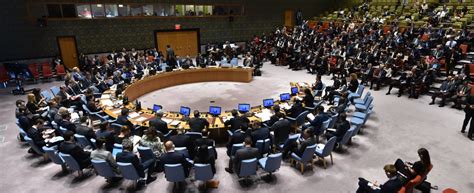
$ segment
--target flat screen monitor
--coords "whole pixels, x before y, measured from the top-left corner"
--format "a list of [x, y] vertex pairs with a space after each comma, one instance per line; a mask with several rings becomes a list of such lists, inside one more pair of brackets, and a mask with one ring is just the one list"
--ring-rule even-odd
[[239, 104], [238, 107], [238, 111], [243, 112], [249, 112], [250, 110], [250, 104]]
[[272, 99], [264, 99], [263, 102], [263, 106], [266, 107], [272, 107], [274, 104], [274, 100]]
[[281, 94], [280, 95], [280, 100], [282, 101], [286, 101], [290, 100], [291, 96], [290, 97], [290, 93], [283, 93]]
[[209, 109], [209, 113], [214, 116], [217, 116], [221, 114], [221, 107], [215, 106], [210, 106]]
[[296, 95], [298, 92], [298, 87], [291, 87], [291, 94]]
[[153, 107], [153, 112], [155, 112], [155, 113], [159, 111], [160, 109], [161, 111], [161, 106], [156, 104], [154, 104]]
[[189, 116], [190, 114], [191, 109], [188, 107], [181, 106], [180, 109], [180, 114], [184, 115], [185, 116]]

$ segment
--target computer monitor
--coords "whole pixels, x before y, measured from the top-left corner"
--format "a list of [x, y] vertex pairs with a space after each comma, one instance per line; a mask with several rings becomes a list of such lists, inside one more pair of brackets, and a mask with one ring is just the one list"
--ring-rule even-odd
[[221, 107], [215, 106], [210, 106], [209, 109], [209, 114], [214, 115], [212, 116], [217, 116], [221, 114]]
[[282, 101], [286, 101], [290, 100], [291, 96], [290, 97], [290, 93], [283, 93], [281, 94], [280, 95], [280, 100]]
[[161, 111], [161, 106], [156, 104], [154, 104], [153, 107], [153, 112], [155, 112], [155, 113], [159, 111], [160, 109]]
[[181, 106], [180, 109], [180, 114], [184, 115], [185, 116], [189, 116], [190, 114], [191, 109], [188, 107]]
[[266, 107], [272, 107], [274, 104], [274, 100], [272, 99], [264, 99], [263, 102], [263, 106]]
[[243, 112], [249, 112], [250, 110], [250, 104], [239, 104], [238, 107], [238, 111]]
[[298, 92], [298, 87], [291, 87], [291, 94], [296, 95]]

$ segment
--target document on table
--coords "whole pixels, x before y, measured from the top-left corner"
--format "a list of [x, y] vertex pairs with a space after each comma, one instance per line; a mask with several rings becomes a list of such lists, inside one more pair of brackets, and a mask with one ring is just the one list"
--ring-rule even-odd
[[101, 97], [101, 99], [110, 99], [111, 95], [109, 94], [102, 94]]
[[312, 113], [308, 113], [307, 117], [310, 121], [314, 120], [315, 117]]
[[101, 100], [101, 103], [105, 106], [113, 106], [113, 104], [112, 100], [108, 99], [104, 99], [106, 100]]
[[181, 122], [177, 120], [175, 120], [171, 122], [170, 125], [173, 126], [178, 126]]
[[112, 113], [116, 115], [122, 114], [121, 113], [121, 109], [119, 109], [112, 112]]
[[262, 119], [262, 123], [263, 122], [270, 120], [270, 117], [274, 114], [270, 111], [272, 110], [267, 109], [263, 109], [262, 112], [254, 114], [256, 115], [254, 116], [256, 116], [261, 119]]
[[223, 122], [225, 122], [233, 118], [233, 116], [224, 116], [226, 117], [222, 117]]
[[281, 108], [287, 110], [288, 110], [292, 107], [287, 103], [283, 103], [279, 105], [280, 107]]
[[138, 117], [140, 115], [136, 112], [133, 112], [129, 114], [129, 117], [133, 119], [134, 118]]
[[145, 117], [140, 117], [135, 120], [138, 122], [142, 122], [147, 120], [147, 118]]
[[162, 120], [168, 124], [169, 124], [174, 120], [170, 119], [162, 118]]

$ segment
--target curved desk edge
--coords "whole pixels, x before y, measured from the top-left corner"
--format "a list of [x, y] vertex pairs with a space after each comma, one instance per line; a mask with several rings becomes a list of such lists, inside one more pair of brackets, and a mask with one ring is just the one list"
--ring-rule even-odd
[[129, 101], [133, 101], [142, 96], [153, 91], [168, 87], [191, 83], [206, 82], [221, 81], [242, 82], [247, 83], [252, 81], [252, 76], [253, 68], [201, 68], [199, 69], [192, 69], [182, 70], [170, 72], [161, 73], [156, 75], [147, 77], [141, 80], [137, 81], [130, 85], [125, 89], [124, 95], [128, 97]]

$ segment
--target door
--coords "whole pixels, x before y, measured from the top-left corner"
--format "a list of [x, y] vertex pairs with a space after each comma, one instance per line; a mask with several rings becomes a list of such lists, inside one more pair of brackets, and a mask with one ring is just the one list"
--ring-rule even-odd
[[284, 14], [285, 20], [285, 25], [288, 29], [288, 27], [291, 28], [294, 26], [295, 22], [295, 14], [293, 10], [286, 10]]
[[65, 66], [70, 69], [78, 66], [78, 60], [77, 53], [76, 40], [74, 36], [68, 36], [66, 37], [59, 37], [57, 38], [59, 50], [60, 50], [61, 57]]
[[177, 30], [175, 31], [160, 31], [156, 32], [155, 37], [156, 35], [156, 41], [157, 49], [164, 54], [166, 53], [166, 46], [169, 45], [179, 57], [191, 56], [192, 57], [197, 56], [199, 47], [198, 30]]

